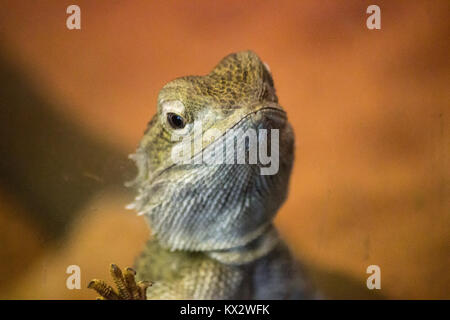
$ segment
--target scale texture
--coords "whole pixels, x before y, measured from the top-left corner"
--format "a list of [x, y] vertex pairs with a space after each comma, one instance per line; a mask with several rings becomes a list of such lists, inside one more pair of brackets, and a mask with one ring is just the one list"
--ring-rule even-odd
[[[208, 75], [182, 77], [169, 82], [159, 93], [157, 114], [152, 118], [135, 154], [131, 156], [136, 162], [139, 174], [131, 184], [138, 190], [138, 196], [129, 207], [144, 215], [154, 235], [136, 262], [137, 278], [153, 282], [153, 286], [147, 290], [147, 299], [295, 299], [312, 297], [309, 287], [297, 263], [277, 233], [272, 223], [274, 216], [286, 198], [293, 160], [294, 142], [293, 133], [285, 112], [279, 105], [270, 71], [254, 52], [246, 51], [228, 55]], [[276, 174], [260, 174], [267, 163], [249, 161], [252, 150], [249, 142], [230, 144], [246, 135], [251, 129], [257, 132], [266, 128], [267, 136], [256, 135], [257, 142], [266, 144], [278, 161]], [[174, 147], [184, 145], [193, 153], [182, 163], [174, 160], [172, 154]], [[175, 128], [169, 119], [174, 115], [183, 120], [181, 126]], [[246, 163], [237, 163], [238, 153], [245, 155]], [[272, 140], [271, 129], [277, 129], [279, 140]], [[202, 124], [200, 134], [195, 134], [198, 122]], [[223, 161], [219, 164], [213, 160], [220, 154]], [[272, 149], [273, 141], [277, 141], [277, 147]], [[214, 137], [207, 136], [213, 129]]]

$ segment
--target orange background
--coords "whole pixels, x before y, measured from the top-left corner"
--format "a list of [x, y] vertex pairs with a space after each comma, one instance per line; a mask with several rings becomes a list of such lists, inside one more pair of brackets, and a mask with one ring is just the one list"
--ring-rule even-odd
[[[206, 73], [226, 54], [250, 48], [270, 65], [281, 104], [287, 111], [296, 134], [296, 156], [289, 197], [275, 221], [283, 236], [306, 266], [314, 282], [330, 298], [450, 298], [449, 134], [448, 130], [449, 94], [449, 1], [266, 1], [29, 1], [3, 0], [0, 5], [0, 140], [0, 275], [0, 298], [47, 299], [92, 299], [97, 295], [85, 287], [91, 278], [109, 279], [108, 264], [131, 265], [150, 234], [144, 220], [122, 209], [133, 195], [121, 185], [136, 173], [125, 155], [133, 152], [149, 119], [154, 114], [157, 91], [167, 82], [179, 76]], [[82, 272], [82, 290], [66, 289], [66, 267], [72, 264], [80, 265]], [[366, 268], [373, 263], [381, 267], [381, 290], [366, 289]], [[72, 3], [81, 7], [81, 30], [67, 30], [66, 9]], [[381, 30], [367, 30], [366, 9], [372, 3], [381, 7]]]

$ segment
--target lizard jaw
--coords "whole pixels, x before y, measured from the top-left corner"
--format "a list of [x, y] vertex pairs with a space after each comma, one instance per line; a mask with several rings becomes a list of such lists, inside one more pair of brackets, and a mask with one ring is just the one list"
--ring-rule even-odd
[[[280, 174], [270, 177], [261, 176], [257, 171], [258, 165], [225, 165], [219, 166], [197, 165], [172, 165], [153, 175], [152, 179], [139, 181], [139, 194], [128, 208], [137, 210], [139, 215], [144, 215], [148, 221], [153, 233], [163, 246], [173, 250], [182, 250], [205, 251], [224, 250], [241, 247], [263, 234], [285, 197], [288, 179], [292, 162], [292, 152], [284, 152], [292, 147], [289, 138], [281, 153], [287, 153], [282, 162]], [[237, 124], [257, 128], [263, 123], [259, 111], [250, 113]], [[273, 112], [285, 121], [285, 114], [277, 109], [261, 107], [261, 112]], [[218, 139], [202, 150], [204, 151], [224, 141]], [[146, 163], [140, 163], [140, 168], [147, 170]], [[139, 176], [143, 177], [148, 174], [140, 172]], [[137, 156], [138, 161], [143, 161], [142, 156]], [[144, 154], [142, 149], [137, 151], [140, 155]], [[290, 137], [290, 132], [286, 134]]]

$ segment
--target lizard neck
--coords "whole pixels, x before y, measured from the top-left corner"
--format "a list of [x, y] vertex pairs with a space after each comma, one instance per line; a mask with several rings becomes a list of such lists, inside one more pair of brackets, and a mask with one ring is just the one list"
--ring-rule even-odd
[[268, 254], [279, 242], [279, 236], [273, 224], [270, 224], [260, 236], [246, 244], [246, 245], [224, 250], [210, 251], [205, 252], [209, 257], [224, 264], [231, 265], [242, 265], [250, 263]]

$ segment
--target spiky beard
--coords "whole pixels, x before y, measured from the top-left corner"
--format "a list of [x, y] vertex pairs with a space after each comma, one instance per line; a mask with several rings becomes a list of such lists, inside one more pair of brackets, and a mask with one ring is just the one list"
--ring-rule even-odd
[[[280, 161], [280, 172], [275, 175], [260, 175], [260, 167], [256, 164], [221, 164], [217, 165], [199, 164], [177, 164], [156, 174], [148, 171], [148, 151], [138, 147], [137, 152], [130, 156], [136, 163], [138, 170], [137, 178], [128, 185], [136, 186], [139, 194], [127, 208], [136, 210], [139, 215], [145, 215], [153, 234], [163, 246], [173, 250], [208, 251], [229, 249], [243, 246], [258, 237], [269, 227], [276, 212], [285, 199], [292, 162], [292, 151]], [[225, 138], [214, 141], [214, 144], [220, 143], [225, 144]], [[211, 144], [203, 152], [203, 156], [212, 149]]]

